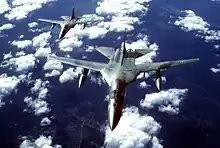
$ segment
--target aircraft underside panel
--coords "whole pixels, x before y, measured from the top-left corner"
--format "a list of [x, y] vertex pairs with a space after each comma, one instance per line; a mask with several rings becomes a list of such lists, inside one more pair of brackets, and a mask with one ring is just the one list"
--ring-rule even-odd
[[113, 114], [112, 118], [114, 119], [109, 119], [110, 123], [111, 121], [113, 122], [109, 124], [111, 125], [109, 126], [113, 129], [117, 126], [120, 120], [122, 114], [123, 104], [124, 106], [125, 93], [125, 89], [126, 85], [123, 81], [119, 80], [117, 82], [117, 88], [116, 90], [112, 90], [109, 95], [110, 99], [109, 101], [113, 101], [114, 102], [113, 105], [113, 111], [109, 111], [113, 113]]

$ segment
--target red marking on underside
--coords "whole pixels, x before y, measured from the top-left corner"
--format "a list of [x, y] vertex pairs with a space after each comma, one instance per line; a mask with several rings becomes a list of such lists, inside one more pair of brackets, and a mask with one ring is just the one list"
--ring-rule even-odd
[[60, 37], [61, 40], [71, 28], [72, 27], [65, 26]]
[[114, 119], [112, 120], [114, 120], [113, 127], [116, 127], [120, 119], [122, 114], [123, 104], [124, 104], [125, 90], [126, 85], [123, 81], [119, 80], [118, 81], [117, 88], [114, 93], [116, 94], [114, 94], [115, 96], [115, 103], [116, 103], [114, 107], [115, 109], [114, 115]]

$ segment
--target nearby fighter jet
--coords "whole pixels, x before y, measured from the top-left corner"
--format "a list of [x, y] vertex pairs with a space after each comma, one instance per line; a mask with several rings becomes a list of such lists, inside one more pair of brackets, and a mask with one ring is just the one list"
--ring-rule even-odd
[[[199, 58], [192, 59], [188, 59], [172, 61], [160, 62], [148, 63], [150, 62], [144, 62], [140, 64], [136, 64], [136, 59], [152, 51], [148, 49], [137, 49], [134, 51], [130, 50], [126, 50], [125, 43], [125, 39], [124, 37], [123, 48], [117, 48], [115, 49], [111, 47], [100, 47], [95, 49], [109, 59], [109, 62], [107, 63], [96, 62], [83, 60], [73, 59], [68, 58], [49, 55], [49, 59], [61, 62], [69, 65], [81, 67], [86, 69], [86, 74], [88, 73], [88, 69], [98, 72], [100, 72], [103, 77], [109, 86], [109, 96], [108, 111], [109, 125], [112, 131], [114, 130], [118, 124], [121, 117], [125, 97], [126, 87], [129, 83], [131, 83], [136, 80], [136, 78], [140, 73], [145, 72], [156, 71], [156, 85], [159, 90], [161, 90], [162, 79], [161, 78], [161, 70], [177, 66], [193, 63], [199, 61]], [[87, 77], [83, 74], [85, 79]]]
[[93, 22], [97, 21], [95, 20], [79, 21], [79, 19], [83, 18], [81, 16], [75, 17], [75, 11], [73, 7], [72, 10], [72, 15], [71, 17], [67, 16], [61, 16], [61, 18], [65, 19], [63, 20], [57, 20], [41, 19], [37, 19], [40, 21], [51, 23], [52, 23], [52, 25], [50, 29], [53, 29], [56, 25], [60, 25], [61, 26], [61, 30], [59, 35], [59, 39], [62, 39], [70, 29], [75, 27], [76, 24], [83, 24], [83, 29], [87, 26], [89, 22]]

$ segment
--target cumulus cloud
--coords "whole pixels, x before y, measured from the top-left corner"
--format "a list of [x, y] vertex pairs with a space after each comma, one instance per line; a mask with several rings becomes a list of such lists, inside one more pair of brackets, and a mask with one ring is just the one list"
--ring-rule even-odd
[[110, 126], [106, 126], [105, 145], [105, 147], [109, 148], [113, 147], [128, 148], [140, 148], [145, 147], [146, 144], [150, 143], [153, 145], [157, 145], [162, 147], [163, 146], [159, 144], [159, 140], [156, 141], [154, 137], [156, 136], [159, 131], [161, 127], [162, 126], [158, 123], [151, 117], [147, 115], [140, 115], [140, 114], [137, 107], [128, 107], [123, 110], [123, 114], [118, 125], [117, 126], [112, 132], [109, 127]]
[[31, 46], [32, 45], [32, 41], [30, 40], [23, 40], [19, 41], [12, 41], [14, 42], [10, 43], [18, 48], [23, 49]]
[[33, 109], [33, 110], [36, 116], [37, 115], [41, 115], [41, 114], [50, 112], [50, 109], [48, 107], [48, 103], [45, 101], [41, 99], [34, 99], [31, 97], [25, 97], [24, 100], [25, 103], [27, 103], [28, 107], [32, 109]]
[[[28, 15], [29, 14], [33, 11], [39, 9], [45, 4], [49, 2], [53, 2], [57, 0], [40, 0], [36, 1], [30, 0], [13, 0], [11, 4], [11, 9], [9, 9], [8, 8], [9, 12], [5, 14], [5, 17], [10, 20], [14, 20], [12, 19], [18, 20], [26, 18]], [[4, 1], [6, 0], [2, 0]]]
[[18, 52], [16, 52], [15, 56], [18, 57], [26, 55], [26, 53], [22, 50]]
[[41, 121], [40, 125], [42, 126], [46, 126], [51, 124], [51, 120], [47, 117], [44, 117]]
[[33, 87], [30, 89], [32, 94], [36, 96], [37, 97], [26, 97], [24, 98], [24, 102], [27, 103], [28, 108], [29, 108], [34, 111], [35, 115], [41, 115], [41, 114], [50, 112], [50, 110], [48, 106], [48, 103], [43, 99], [46, 99], [46, 97], [48, 93], [49, 92], [47, 87], [49, 86], [49, 81], [43, 81], [40, 79], [35, 79], [37, 80], [33, 82], [35, 82]]
[[215, 40], [220, 40], [220, 31], [212, 30], [210, 29], [211, 25], [202, 18], [201, 17], [196, 15], [192, 10], [186, 10], [182, 12], [186, 14], [185, 15], [184, 17], [178, 17], [178, 18], [174, 23], [175, 25], [180, 26], [182, 30], [187, 31], [197, 31], [198, 34], [196, 36], [206, 39], [204, 40], [207, 42]]
[[15, 25], [8, 23], [6, 24], [5, 24], [0, 27], [0, 31], [7, 30], [9, 30], [15, 27]]
[[49, 40], [51, 37], [51, 36], [50, 32], [44, 32], [40, 34], [32, 39], [33, 45], [35, 47], [44, 47], [49, 45]]
[[47, 73], [46, 72], [45, 77], [51, 77], [58, 76], [62, 73], [61, 72], [57, 70], [53, 70], [49, 73]]
[[38, 138], [35, 140], [30, 140], [26, 139], [21, 143], [19, 147], [22, 148], [62, 148], [62, 146], [60, 145], [56, 145], [52, 146], [52, 137], [50, 136], [47, 137], [43, 135], [40, 135], [39, 138]]
[[76, 37], [72, 37], [70, 38], [66, 38], [61, 41], [59, 45], [60, 49], [64, 51], [73, 51], [71, 50], [75, 47], [79, 47], [82, 46], [83, 42]]
[[142, 88], [146, 88], [152, 85], [147, 84], [145, 81], [142, 81], [141, 83], [140, 81], [139, 87]]
[[0, 108], [4, 103], [2, 101], [3, 97], [9, 94], [14, 90], [15, 90], [17, 86], [20, 81], [20, 79], [14, 76], [9, 76], [5, 73], [3, 74], [1, 74], [0, 77]]
[[39, 48], [38, 48], [35, 54], [35, 57], [47, 57], [51, 52], [51, 48], [49, 47], [44, 48], [46, 47], [41, 47]]
[[59, 78], [60, 83], [64, 83], [68, 81], [70, 81], [76, 78], [77, 78], [81, 71], [81, 70], [82, 69], [77, 67], [76, 69], [70, 68], [63, 72], [61, 76]]
[[2, 0], [0, 4], [0, 14], [1, 14], [9, 10], [10, 10], [10, 8], [7, 0]]
[[35, 64], [35, 58], [33, 54], [29, 54], [27, 55], [21, 56], [17, 58], [15, 58], [11, 59], [15, 61], [14, 64], [16, 67], [16, 71], [23, 72], [28, 72], [32, 69], [34, 68]]
[[29, 23], [28, 26], [30, 28], [34, 28], [39, 24], [36, 22], [31, 22], [33, 23]]
[[97, 84], [100, 86], [104, 83], [105, 83], [105, 81], [102, 77], [102, 76], [97, 77], [92, 75], [90, 75], [90, 82]]
[[36, 61], [34, 60], [36, 60], [33, 54], [30, 54], [26, 55], [22, 55], [18, 57], [14, 57], [7, 60], [3, 61], [3, 63], [1, 63], [1, 67], [6, 67], [11, 66], [15, 68], [15, 70], [22, 73], [26, 73], [32, 70], [34, 67], [36, 63]]
[[63, 67], [64, 66], [60, 63], [62, 62], [58, 62], [53, 60], [48, 60], [45, 64], [43, 68], [45, 69], [43, 70], [55, 70], [62, 71]]
[[220, 71], [220, 63], [219, 65], [218, 63], [217, 68], [211, 68], [210, 70], [214, 73], [219, 73]]
[[10, 51], [9, 53], [5, 54], [4, 52], [3, 56], [4, 54], [3, 59], [5, 60], [9, 58], [12, 58], [13, 57]]
[[175, 114], [179, 112], [179, 108], [180, 103], [184, 98], [188, 91], [188, 89], [168, 89], [170, 90], [166, 90], [154, 93], [148, 94], [145, 95], [145, 99], [142, 99], [140, 102], [141, 106], [149, 109], [154, 107], [158, 107], [159, 111], [164, 112], [170, 113], [171, 114]]

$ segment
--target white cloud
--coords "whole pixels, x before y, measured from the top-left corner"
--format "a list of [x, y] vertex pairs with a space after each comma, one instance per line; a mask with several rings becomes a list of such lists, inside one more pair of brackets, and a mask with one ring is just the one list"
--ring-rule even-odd
[[7, 30], [9, 30], [15, 27], [15, 25], [8, 23], [6, 24], [5, 24], [0, 27], [0, 31]]
[[22, 50], [18, 52], [16, 52], [15, 56], [18, 57], [26, 55], [26, 53]]
[[153, 118], [147, 115], [140, 115], [137, 107], [128, 107], [130, 108], [126, 108], [123, 110], [123, 114], [118, 125], [117, 126], [112, 132], [107, 124], [106, 128], [105, 143], [105, 147], [109, 148], [113, 147], [128, 148], [141, 148], [145, 147], [146, 144], [151, 143], [153, 144], [151, 145], [156, 145], [153, 143], [155, 143], [161, 146], [157, 140], [156, 143], [154, 138], [155, 136], [159, 131], [161, 127]]
[[57, 70], [53, 70], [49, 73], [47, 73], [46, 72], [45, 77], [51, 77], [58, 76], [62, 73], [61, 72]]
[[20, 145], [19, 147], [22, 148], [62, 148], [62, 146], [60, 145], [56, 145], [52, 146], [52, 137], [50, 136], [47, 137], [43, 135], [40, 135], [39, 138], [37, 138], [34, 142], [33, 140], [29, 140], [25, 139]]
[[[33, 69], [36, 63], [35, 58], [33, 55], [34, 54], [30, 54], [26, 55], [22, 55], [20, 56], [19, 54], [19, 57], [16, 57], [3, 61], [3, 63], [1, 63], [1, 66], [4, 67], [12, 66], [13, 67], [17, 70], [16, 71], [24, 73], [26, 73]], [[21, 54], [23, 53], [22, 51]]]
[[5, 17], [9, 19], [9, 20], [13, 20], [14, 19], [19, 20], [27, 17], [29, 13], [30, 13], [35, 10], [40, 9], [42, 6], [43, 5], [49, 2], [57, 1], [55, 0], [39, 0], [35, 1], [31, 0], [15, 0], [13, 1], [12, 2], [12, 7], [9, 12], [5, 14]]
[[17, 58], [13, 58], [11, 59], [15, 61], [14, 64], [16, 68], [16, 71], [23, 72], [28, 72], [32, 69], [34, 68], [35, 64], [35, 60], [36, 60], [33, 54], [29, 54], [27, 55], [21, 56]]
[[65, 71], [63, 73], [59, 78], [60, 83], [64, 83], [68, 81], [70, 81], [76, 78], [77, 78], [80, 73], [80, 70], [82, 69], [78, 68], [76, 70], [72, 68], [70, 68]]
[[12, 45], [17, 46], [17, 48], [23, 49], [28, 47], [32, 45], [32, 41], [30, 40], [22, 40], [20, 41], [14, 41], [11, 43]]
[[48, 56], [51, 52], [51, 48], [49, 47], [44, 48], [46, 47], [41, 47], [39, 48], [38, 48], [35, 54], [35, 57], [44, 57]]
[[122, 16], [124, 17], [113, 17], [113, 19], [112, 20], [108, 22], [104, 22], [103, 24], [104, 28], [108, 29], [109, 31], [122, 32], [125, 30], [126, 27], [127, 31], [135, 30], [134, 29], [134, 27], [132, 25], [137, 22], [138, 22], [138, 17]]
[[220, 47], [220, 45], [214, 45], [215, 50], [216, 49], [219, 49]]
[[44, 117], [41, 121], [40, 125], [42, 126], [46, 126], [51, 124], [51, 120], [47, 117]]
[[48, 103], [45, 101], [41, 99], [38, 99], [38, 98], [34, 100], [33, 99], [32, 97], [25, 97], [24, 100], [25, 104], [26, 102], [28, 106], [29, 107], [34, 110], [35, 115], [41, 115], [41, 114], [50, 112], [50, 109], [48, 107]]
[[6, 0], [2, 0], [0, 4], [0, 14], [1, 14], [9, 10], [10, 10], [10, 8], [8, 4], [8, 1]]
[[196, 16], [196, 14], [191, 10], [186, 10], [184, 11], [186, 15], [183, 19], [183, 17], [179, 17], [178, 20], [176, 20], [174, 24], [178, 26], [182, 26], [180, 27], [186, 31], [189, 31], [196, 30], [205, 32], [209, 30], [208, 28], [210, 25], [201, 18], [202, 17]]
[[40, 79], [36, 79], [34, 86], [31, 88], [31, 92], [34, 93], [38, 93], [38, 98], [42, 99], [45, 98], [46, 98], [48, 91], [48, 89], [46, 88], [49, 84], [49, 81], [43, 81]]
[[36, 116], [37, 115], [41, 115], [41, 114], [50, 112], [50, 109], [48, 107], [48, 103], [44, 100], [42, 99], [46, 99], [46, 97], [48, 93], [48, 88], [47, 88], [49, 85], [49, 81], [43, 81], [40, 79], [35, 79], [37, 80], [33, 82], [35, 82], [33, 87], [30, 89], [32, 94], [34, 94], [38, 97], [32, 98], [34, 97], [26, 97], [24, 98], [24, 102], [28, 104], [26, 105], [33, 110]]
[[169, 90], [157, 92], [156, 93], [146, 94], [145, 99], [142, 99], [140, 102], [141, 106], [145, 108], [149, 108], [149, 109], [154, 107], [158, 107], [160, 112], [168, 112], [166, 113], [174, 114], [179, 112], [179, 108], [180, 103], [184, 98], [186, 94], [188, 91], [188, 89], [169, 89]]
[[40, 34], [32, 39], [33, 43], [33, 46], [36, 47], [44, 47], [49, 45], [49, 40], [51, 37], [51, 36], [50, 32], [44, 32]]
[[98, 7], [96, 8], [96, 12], [99, 14], [108, 15], [109, 13], [113, 15], [120, 16], [127, 16], [129, 14], [137, 12], [141, 12], [145, 13], [148, 10], [147, 5], [144, 4], [147, 3], [151, 1], [152, 0], [135, 0], [131, 1], [123, 0], [104, 0], [100, 2]]
[[45, 64], [43, 68], [45, 69], [43, 70], [55, 70], [62, 71], [63, 67], [63, 65], [59, 62], [52, 60], [48, 60]]
[[43, 82], [41, 79], [36, 79], [34, 86], [30, 89], [32, 93], [34, 93], [38, 92], [41, 87], [41, 86]]
[[90, 75], [90, 80], [91, 82], [99, 85], [100, 87], [104, 82], [105, 84], [105, 81], [102, 77], [102, 76], [97, 77], [93, 75]]
[[220, 68], [211, 68], [210, 70], [214, 73], [219, 73], [220, 72]]
[[152, 85], [147, 84], [145, 81], [143, 81], [141, 82], [140, 83], [139, 87], [142, 88], [146, 88]]
[[0, 108], [1, 106], [1, 105], [5, 104], [1, 102], [3, 97], [9, 94], [14, 90], [15, 90], [17, 86], [20, 81], [21, 80], [14, 76], [9, 76], [5, 73], [3, 74], [1, 74], [0, 77]]
[[39, 24], [37, 22], [33, 22], [28, 24], [29, 28], [34, 28]]
[[178, 18], [174, 23], [175, 25], [180, 26], [182, 30], [187, 31], [197, 31], [198, 34], [196, 36], [200, 37], [205, 39], [206, 42], [217, 40], [220, 40], [220, 31], [212, 30], [210, 29], [211, 25], [200, 17], [201, 16], [197, 16], [192, 10], [186, 10], [182, 12], [186, 13], [185, 14], [185, 17], [178, 17]]
[[23, 35], [21, 35], [17, 38], [21, 39], [25, 36]]
[[77, 47], [78, 47], [82, 46], [83, 42], [76, 37], [72, 37], [70, 38], [65, 38], [60, 42], [59, 46], [61, 50], [66, 51], [72, 51], [72, 48]]
[[5, 54], [4, 52], [3, 56], [4, 55], [3, 59], [5, 60], [9, 58], [12, 58], [13, 57], [10, 51], [9, 53]]

